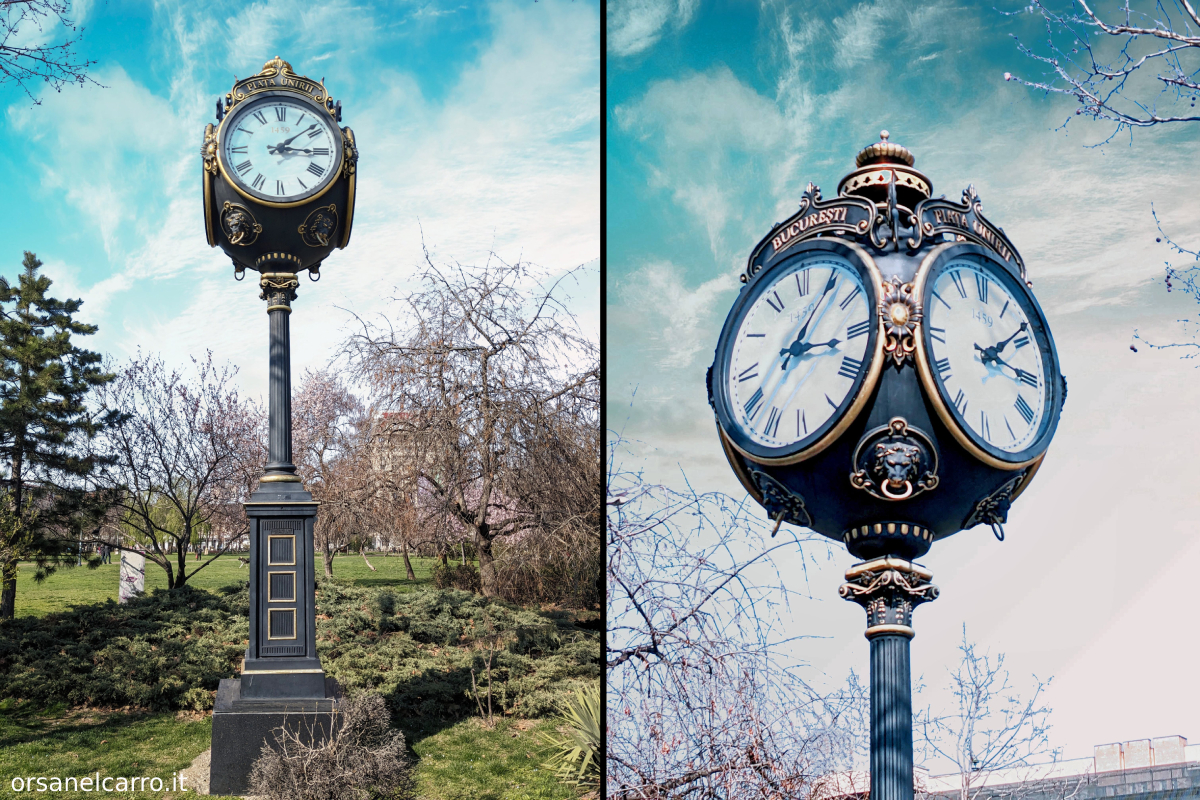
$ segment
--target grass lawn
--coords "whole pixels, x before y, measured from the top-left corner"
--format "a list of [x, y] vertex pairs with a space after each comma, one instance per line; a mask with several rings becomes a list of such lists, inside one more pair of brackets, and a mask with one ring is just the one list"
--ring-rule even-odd
[[[160, 777], [163, 782], [163, 791], [140, 791], [115, 793], [123, 797], [165, 800], [182, 797], [184, 793], [171, 790], [172, 778], [211, 745], [211, 718], [177, 717], [174, 713], [136, 714], [57, 709], [39, 712], [8, 700], [0, 702], [0, 781], [7, 796], [15, 777], [95, 777]], [[540, 766], [548, 751], [537, 736], [539, 731], [553, 731], [552, 720], [499, 720], [492, 731], [483, 727], [478, 719], [468, 719], [417, 742], [414, 748], [419, 758], [415, 774], [419, 796], [428, 800], [569, 800], [577, 795], [555, 781], [551, 773]], [[66, 800], [81, 800], [96, 796], [96, 792], [53, 792]]]
[[[110, 777], [159, 777], [164, 789], [114, 793], [124, 797], [168, 800], [184, 796], [171, 788], [172, 778], [211, 745], [211, 715], [110, 711], [64, 707], [37, 708], [35, 703], [6, 700], [0, 703], [0, 795], [12, 794], [12, 779], [18, 777]], [[493, 729], [486, 729], [478, 718], [466, 718], [452, 724], [415, 721], [411, 727], [400, 721], [416, 759], [415, 775], [419, 797], [428, 800], [568, 800], [578, 793], [556, 782], [552, 773], [542, 767], [550, 752], [537, 733], [554, 731], [554, 720], [499, 719]], [[41, 616], [75, 606], [115, 600], [119, 565], [63, 569], [39, 585], [32, 580], [33, 565], [23, 564], [17, 591], [17, 616]], [[408, 582], [401, 557], [372, 556], [373, 573], [357, 554], [335, 557], [334, 575], [363, 587], [387, 587], [396, 594], [429, 588], [436, 559], [412, 559], [418, 581]], [[220, 558], [188, 582], [197, 589], [215, 589], [247, 578], [235, 555]], [[165, 571], [148, 563], [146, 589], [165, 587]], [[61, 798], [82, 800], [98, 792], [50, 792]], [[317, 563], [318, 578], [323, 575], [323, 564]]]
[[[145, 792], [103, 792], [99, 794], [139, 798], [179, 798], [183, 793], [170, 791], [174, 773], [188, 766], [195, 757], [210, 747], [211, 719], [177, 719], [174, 713], [146, 714], [111, 713], [57, 708], [36, 712], [25, 705], [6, 700], [0, 703], [0, 778], [5, 796], [14, 795], [12, 781], [16, 777], [77, 778], [100, 776], [162, 778], [164, 791], [152, 791], [148, 783]], [[97, 792], [48, 792], [56, 797], [81, 799], [96, 796]], [[36, 784], [29, 794], [38, 794]]]
[[[60, 569], [40, 584], [33, 582], [34, 564], [21, 563], [16, 596], [16, 616], [41, 616], [82, 604], [102, 603], [108, 598], [116, 602], [119, 572], [119, 556], [114, 553], [114, 563], [91, 569], [85, 566]], [[371, 587], [390, 586], [395, 593], [409, 592], [418, 587], [431, 586], [431, 573], [438, 559], [411, 558], [417, 582], [408, 581], [401, 556], [368, 556], [376, 571], [372, 572], [359, 555], [339, 555], [334, 558], [334, 577], [351, 580], [356, 585]], [[248, 578], [248, 568], [240, 566], [236, 554], [219, 557], [187, 582], [196, 588], [212, 590]], [[149, 561], [146, 565], [146, 591], [167, 586], [166, 571]], [[316, 571], [318, 579], [324, 577], [323, 561], [319, 556]], [[189, 559], [189, 571], [197, 562]]]

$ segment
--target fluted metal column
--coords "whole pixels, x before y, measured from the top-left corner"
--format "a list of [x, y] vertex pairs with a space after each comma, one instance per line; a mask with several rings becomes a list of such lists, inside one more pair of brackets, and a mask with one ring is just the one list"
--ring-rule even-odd
[[888, 557], [854, 565], [846, 573], [847, 582], [838, 590], [842, 597], [860, 604], [867, 611], [868, 625], [865, 634], [870, 643], [871, 729], [870, 752], [871, 776], [871, 800], [912, 800], [914, 795], [910, 649], [909, 643], [914, 634], [911, 624], [912, 609], [917, 605], [937, 598], [938, 588], [929, 582], [932, 573], [920, 566], [904, 560]]
[[299, 283], [294, 273], [263, 273], [260, 283], [263, 289], [262, 298], [267, 301], [270, 324], [269, 361], [269, 407], [268, 462], [265, 466], [261, 482], [292, 482], [300, 480], [295, 474], [296, 469], [291, 460], [290, 302], [295, 299]]

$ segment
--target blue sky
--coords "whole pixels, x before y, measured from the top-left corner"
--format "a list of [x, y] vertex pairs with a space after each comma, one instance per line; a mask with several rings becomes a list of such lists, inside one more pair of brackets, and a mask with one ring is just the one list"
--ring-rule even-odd
[[344, 335], [351, 311], [366, 317], [387, 310], [387, 298], [410, 287], [424, 241], [439, 262], [480, 263], [491, 249], [507, 261], [530, 260], [555, 274], [588, 263], [584, 279], [567, 287], [584, 329], [599, 337], [600, 118], [599, 5], [593, 0], [454, 2], [148, 2], [87, 0], [73, 4], [70, 16], [84, 26], [79, 52], [96, 63], [90, 75], [102, 85], [43, 92], [36, 108], [11, 84], [0, 86], [0, 175], [7, 232], [0, 250], [0, 272], [12, 276], [19, 268], [22, 250], [33, 250], [45, 263], [56, 296], [83, 297], [82, 317], [101, 326], [90, 346], [121, 359], [142, 347], [178, 364], [208, 348], [239, 366], [244, 390], [262, 397], [266, 379], [266, 314], [253, 281], [235, 282], [228, 259], [204, 242], [200, 185], [200, 143], [217, 98], [278, 53], [300, 74], [321, 80], [343, 105], [343, 124], [354, 128], [361, 155], [352, 245], [327, 259], [320, 284], [302, 282], [292, 321], [294, 375], [325, 364]]
[[[1157, 243], [1151, 203], [1168, 230], [1194, 249], [1200, 202], [1190, 175], [1200, 148], [1200, 126], [1143, 132], [1094, 148], [1110, 131], [1070, 118], [1075, 107], [1004, 80], [1005, 71], [1041, 79], [1037, 65], [1019, 53], [1010, 34], [1036, 45], [1043, 24], [1017, 4], [744, 1], [610, 0], [607, 48], [607, 407], [609, 428], [623, 433], [650, 478], [679, 487], [685, 474], [695, 488], [744, 495], [724, 462], [704, 392], [704, 376], [748, 253], [773, 223], [791, 214], [810, 179], [831, 196], [859, 150], [889, 129], [892, 140], [910, 148], [937, 193], [957, 200], [968, 183], [977, 187], [989, 219], [1002, 226], [1021, 252], [1054, 334], [1070, 391], [1056, 437], [1040, 474], [1014, 507], [1003, 545], [984, 526], [937, 544], [926, 558], [942, 597], [916, 612], [913, 663], [931, 703], [945, 699], [945, 663], [954, 661], [962, 624], [986, 648], [1007, 652], [1014, 676], [1053, 676], [1055, 738], [1067, 758], [1089, 756], [1095, 744], [1178, 734], [1200, 743], [1200, 698], [1185, 692], [1180, 678], [1198, 656], [1192, 629], [1189, 563], [1200, 557], [1193, 521], [1200, 516], [1194, 455], [1200, 442], [1194, 400], [1200, 373], [1174, 350], [1130, 349], [1134, 330], [1159, 343], [1184, 338], [1177, 319], [1195, 316], [1195, 301], [1163, 286], [1167, 246]], [[796, 611], [792, 633], [816, 635], [796, 655], [836, 684], [848, 669], [868, 670], [862, 613], [835, 595], [851, 557], [843, 551], [823, 569], [807, 571], [813, 602]]]

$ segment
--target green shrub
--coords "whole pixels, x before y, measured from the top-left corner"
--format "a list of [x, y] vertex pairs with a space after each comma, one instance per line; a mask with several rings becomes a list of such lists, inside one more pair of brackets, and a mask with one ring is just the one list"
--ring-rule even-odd
[[234, 677], [244, 652], [248, 629], [248, 596], [245, 584], [227, 587], [218, 594], [186, 587], [170, 591], [160, 589], [121, 606], [111, 601], [44, 616], [18, 618], [0, 623], [0, 697], [21, 698], [47, 704], [61, 701], [73, 706], [136, 707], [155, 709], [209, 709], [220, 678]]
[[[371, 692], [383, 695], [400, 718], [450, 719], [470, 715], [477, 707], [470, 694], [472, 667], [478, 675], [489, 646], [494, 651], [491, 675], [492, 699], [497, 714], [535, 718], [553, 712], [562, 695], [600, 680], [600, 633], [577, 626], [571, 612], [539, 612], [458, 590], [429, 590], [398, 594], [385, 589], [356, 587], [340, 581], [321, 581], [317, 594], [317, 647], [325, 669], [351, 693]], [[36, 618], [26, 617], [0, 623], [0, 697], [76, 706], [135, 707], [168, 710], [210, 708], [220, 679], [236, 676], [248, 637], [248, 595], [245, 583], [215, 593], [196, 589], [158, 590], [124, 605], [108, 602]]]

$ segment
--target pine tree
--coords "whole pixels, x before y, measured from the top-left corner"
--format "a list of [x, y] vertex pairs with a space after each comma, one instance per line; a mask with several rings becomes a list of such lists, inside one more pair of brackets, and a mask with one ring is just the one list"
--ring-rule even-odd
[[75, 320], [83, 300], [58, 300], [46, 295], [52, 280], [38, 273], [42, 263], [32, 252], [24, 252], [23, 271], [15, 285], [0, 276], [0, 495], [0, 580], [0, 620], [14, 617], [18, 561], [31, 558], [38, 565], [35, 580], [46, 577], [72, 544], [66, 534], [102, 512], [104, 499], [87, 490], [86, 480], [103, 462], [87, 445], [99, 430], [112, 419], [91, 414], [85, 401], [91, 389], [116, 378], [101, 369], [102, 355], [73, 345], [72, 336], [94, 335], [98, 327]]

